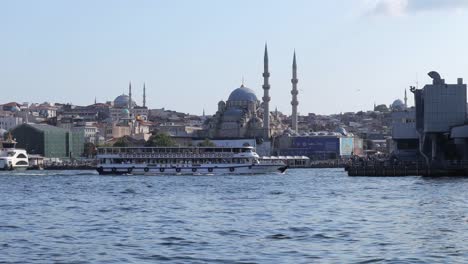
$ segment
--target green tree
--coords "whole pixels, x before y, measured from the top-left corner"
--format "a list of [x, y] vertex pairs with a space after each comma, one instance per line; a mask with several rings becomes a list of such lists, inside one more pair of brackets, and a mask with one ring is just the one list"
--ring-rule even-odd
[[205, 139], [204, 140], [204, 141], [199, 143], [198, 146], [201, 147], [214, 147], [217, 145], [211, 141], [207, 138]]
[[171, 147], [176, 145], [174, 141], [168, 134], [164, 133], [158, 133], [156, 134], [151, 136], [146, 143], [145, 146], [150, 147]]
[[129, 140], [125, 135], [124, 137], [122, 137], [118, 139], [117, 140], [113, 145], [115, 147], [129, 147], [131, 146], [131, 142]]
[[84, 156], [89, 157], [93, 157], [95, 156], [97, 152], [96, 147], [93, 143], [89, 142], [86, 142], [84, 145]]

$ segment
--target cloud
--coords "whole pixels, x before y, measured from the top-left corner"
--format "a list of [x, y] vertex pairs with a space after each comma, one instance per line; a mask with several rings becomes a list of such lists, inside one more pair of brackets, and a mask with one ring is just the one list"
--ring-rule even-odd
[[446, 10], [453, 11], [457, 11], [468, 8], [468, 0], [376, 0], [372, 1], [367, 1], [367, 4], [371, 6], [369, 11], [369, 15], [380, 15], [401, 16], [420, 12], [429, 11], [441, 11]]

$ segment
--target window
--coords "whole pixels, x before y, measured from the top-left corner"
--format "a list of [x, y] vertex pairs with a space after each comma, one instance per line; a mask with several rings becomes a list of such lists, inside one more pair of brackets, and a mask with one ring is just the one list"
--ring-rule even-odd
[[21, 153], [21, 154], [18, 155], [17, 158], [27, 158], [26, 155], [25, 155]]
[[18, 165], [28, 165], [28, 162], [24, 161], [19, 161], [15, 164]]

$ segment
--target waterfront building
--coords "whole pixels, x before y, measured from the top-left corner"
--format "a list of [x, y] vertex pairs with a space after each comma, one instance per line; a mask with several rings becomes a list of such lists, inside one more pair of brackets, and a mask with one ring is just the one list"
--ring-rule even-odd
[[392, 155], [399, 159], [406, 160], [416, 160], [419, 155], [419, 136], [416, 129], [416, 112], [414, 106], [413, 108], [409, 108], [402, 111], [396, 111], [392, 112], [392, 142], [391, 151]]
[[[448, 159], [458, 159], [460, 155], [456, 154], [454, 150], [456, 143], [463, 143], [464, 136], [468, 136], [463, 134], [464, 129], [455, 127], [464, 126], [466, 121], [467, 105], [467, 86], [463, 83], [463, 79], [459, 78], [456, 84], [447, 84], [437, 72], [433, 71], [428, 74], [433, 80], [432, 84], [425, 85], [422, 89], [417, 89], [413, 86], [410, 92], [413, 92], [415, 97], [416, 117], [416, 129], [419, 136], [420, 152], [425, 159], [427, 163], [431, 163]], [[455, 136], [459, 139], [455, 142], [452, 141]], [[454, 137], [447, 137], [451, 133]]]
[[324, 160], [344, 158], [348, 158], [354, 155], [363, 155], [363, 140], [351, 134], [346, 133], [346, 132], [343, 128], [340, 132], [315, 132], [296, 134], [290, 131], [292, 133], [286, 133], [274, 139], [274, 154], [280, 156], [306, 156], [313, 160]]
[[49, 158], [76, 158], [82, 155], [84, 148], [84, 138], [76, 132], [53, 126], [44, 124], [22, 124], [11, 130], [11, 134], [18, 143], [16, 147], [26, 149], [29, 154], [34, 154], [43, 156]]

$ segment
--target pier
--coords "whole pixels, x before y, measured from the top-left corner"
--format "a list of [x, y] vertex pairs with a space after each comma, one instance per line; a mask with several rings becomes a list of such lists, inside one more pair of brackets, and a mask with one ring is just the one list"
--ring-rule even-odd
[[401, 162], [393, 164], [386, 162], [355, 162], [346, 166], [345, 170], [349, 176], [376, 177], [391, 177], [414, 176], [426, 176], [433, 177], [450, 176], [468, 176], [468, 162], [466, 161], [446, 162], [434, 164], [428, 166], [423, 162]]

